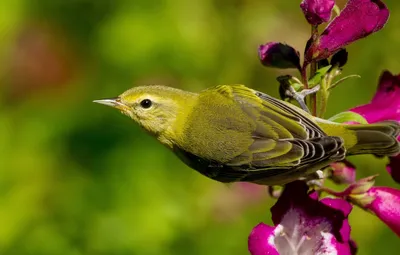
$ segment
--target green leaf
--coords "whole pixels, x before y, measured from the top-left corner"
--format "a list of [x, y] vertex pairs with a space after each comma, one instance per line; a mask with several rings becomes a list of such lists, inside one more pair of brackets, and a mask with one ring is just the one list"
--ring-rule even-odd
[[329, 121], [336, 122], [336, 123], [355, 122], [362, 124], [368, 124], [368, 122], [360, 115], [356, 113], [349, 111], [345, 111], [347, 112], [342, 112], [330, 118], [329, 117]]
[[327, 73], [332, 66], [330, 65], [323, 67], [317, 70], [315, 74], [308, 82], [309, 86], [312, 87], [320, 83], [325, 74]]
[[327, 89], [330, 90], [334, 88], [341, 83], [346, 80], [350, 78], [361, 78], [361, 76], [359, 75], [349, 75], [347, 76], [342, 78], [337, 81], [331, 85], [329, 85], [331, 86]]
[[333, 8], [333, 10], [336, 16], [339, 16], [341, 11], [338, 5], [335, 4]]
[[297, 90], [297, 92], [302, 90], [304, 87], [304, 85], [302, 84], [296, 83], [292, 83], [291, 85], [296, 92]]

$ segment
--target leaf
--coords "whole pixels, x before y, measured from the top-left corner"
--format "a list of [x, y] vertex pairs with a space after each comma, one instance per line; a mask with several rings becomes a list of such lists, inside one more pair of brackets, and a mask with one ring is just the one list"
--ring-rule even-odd
[[308, 83], [310, 87], [312, 87], [320, 83], [322, 79], [332, 66], [333, 65], [329, 65], [324, 67], [323, 67], [317, 70], [314, 76], [310, 79], [309, 79]]
[[333, 12], [334, 12], [336, 16], [339, 16], [341, 11], [338, 5], [335, 4], [333, 8]]
[[342, 78], [337, 81], [331, 85], [329, 85], [331, 86], [327, 89], [330, 90], [334, 88], [341, 83], [346, 80], [350, 78], [361, 78], [361, 76], [359, 75], [349, 75], [347, 76]]
[[356, 113], [349, 111], [345, 111], [347, 112], [342, 112], [334, 116], [329, 119], [330, 121], [338, 123], [355, 122], [362, 124], [368, 124], [368, 122], [360, 115]]

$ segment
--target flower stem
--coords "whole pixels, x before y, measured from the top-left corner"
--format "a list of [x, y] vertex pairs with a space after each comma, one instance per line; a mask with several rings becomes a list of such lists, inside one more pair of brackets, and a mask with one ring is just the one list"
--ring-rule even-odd
[[335, 196], [341, 198], [345, 197], [345, 194], [342, 192], [337, 192], [329, 188], [322, 186], [323, 187], [319, 187], [319, 190], [327, 193], [333, 196]]
[[[312, 96], [311, 94], [311, 101], [312, 115], [317, 116], [317, 94], [313, 94]], [[310, 64], [310, 70], [309, 77], [312, 78], [316, 74], [317, 68], [317, 63], [314, 61], [313, 60]], [[316, 25], [312, 25], [311, 30], [311, 35], [312, 41], [315, 41], [318, 37], [318, 26]]]
[[308, 65], [304, 64], [301, 70], [301, 74], [302, 82], [304, 86], [305, 89], [308, 89], [308, 83], [307, 70], [307, 66]]

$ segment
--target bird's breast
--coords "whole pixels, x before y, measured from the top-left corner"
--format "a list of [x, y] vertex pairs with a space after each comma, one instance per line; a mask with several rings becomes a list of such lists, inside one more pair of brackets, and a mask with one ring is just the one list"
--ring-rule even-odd
[[255, 128], [255, 124], [239, 107], [221, 104], [209, 107], [199, 106], [195, 108], [192, 113], [186, 121], [184, 131], [182, 134], [180, 147], [190, 153], [204, 159], [222, 163], [226, 162], [246, 151], [253, 142], [252, 133]]

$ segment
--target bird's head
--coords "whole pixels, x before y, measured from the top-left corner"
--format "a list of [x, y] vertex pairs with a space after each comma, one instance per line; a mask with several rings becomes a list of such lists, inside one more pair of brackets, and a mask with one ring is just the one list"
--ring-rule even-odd
[[188, 109], [196, 94], [173, 88], [165, 86], [152, 85], [150, 86], [143, 86], [135, 87], [126, 91], [119, 96], [114, 98], [95, 100], [94, 102], [110, 106], [119, 110], [124, 114], [131, 118], [146, 130], [158, 137], [173, 133], [178, 115], [184, 116]]

